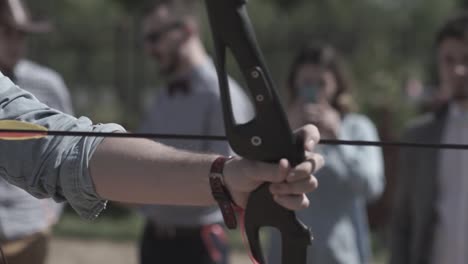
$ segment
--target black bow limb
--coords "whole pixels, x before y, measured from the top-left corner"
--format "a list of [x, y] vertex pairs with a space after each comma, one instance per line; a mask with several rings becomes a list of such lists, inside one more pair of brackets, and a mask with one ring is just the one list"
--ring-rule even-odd
[[[283, 158], [287, 158], [292, 165], [298, 164], [304, 160], [304, 152], [302, 139], [294, 137], [282, 106], [257, 44], [246, 8], [246, 0], [205, 0], [211, 27], [216, 59], [216, 66], [219, 80], [226, 132], [229, 143], [236, 153], [248, 159], [270, 162], [277, 162]], [[261, 227], [273, 227], [278, 229], [282, 236], [282, 264], [306, 264], [307, 248], [311, 241], [311, 235], [309, 229], [297, 219], [293, 211], [288, 210], [278, 205], [273, 199], [268, 189], [269, 184], [264, 184], [250, 195], [245, 214], [246, 233], [253, 256], [260, 264], [266, 263], [262, 253], [259, 237], [259, 231]], [[256, 113], [254, 119], [245, 124], [236, 124], [233, 112], [226, 68], [226, 55], [227, 50], [231, 51], [238, 64], [247, 83], [247, 87], [253, 99]]]

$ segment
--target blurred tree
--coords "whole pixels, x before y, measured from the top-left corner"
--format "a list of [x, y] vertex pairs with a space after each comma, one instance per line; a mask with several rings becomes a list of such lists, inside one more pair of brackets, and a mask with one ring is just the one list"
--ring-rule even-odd
[[459, 7], [462, 8], [468, 8], [468, 1], [466, 0], [459, 0]]
[[[401, 86], [406, 76], [415, 76], [431, 81], [427, 68], [432, 60], [432, 41], [434, 32], [443, 20], [458, 7], [465, 5], [466, 1], [458, 0], [370, 0], [352, 1], [330, 0], [257, 0], [250, 1], [248, 6], [260, 44], [275, 79], [281, 89], [292, 57], [297, 49], [306, 42], [317, 40], [328, 42], [336, 46], [345, 56], [355, 78], [356, 93], [364, 111], [369, 112], [374, 105], [386, 104], [401, 110]], [[141, 53], [141, 48], [138, 17], [138, 10], [151, 0], [136, 1], [132, 0], [47, 0], [37, 1], [29, 0], [34, 10], [50, 18], [55, 24], [57, 29], [54, 33], [34, 38], [31, 53], [32, 57], [53, 67], [64, 75], [75, 96], [80, 113], [93, 115], [104, 121], [115, 120], [133, 123], [142, 107], [139, 103], [149, 87], [157, 82], [153, 74], [152, 63], [148, 64]], [[206, 18], [202, 15], [206, 43], [211, 47], [210, 33], [206, 26]]]

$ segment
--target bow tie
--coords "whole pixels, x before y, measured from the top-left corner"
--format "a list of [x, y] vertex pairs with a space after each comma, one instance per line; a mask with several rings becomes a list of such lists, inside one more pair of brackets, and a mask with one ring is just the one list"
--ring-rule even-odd
[[190, 91], [190, 84], [188, 80], [184, 79], [179, 79], [181, 80], [175, 80], [168, 83], [167, 87], [169, 96], [173, 96], [177, 93], [180, 93], [185, 95], [189, 93]]

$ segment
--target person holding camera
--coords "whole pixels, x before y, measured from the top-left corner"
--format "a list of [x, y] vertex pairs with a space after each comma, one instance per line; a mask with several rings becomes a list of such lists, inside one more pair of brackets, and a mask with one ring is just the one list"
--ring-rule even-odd
[[[300, 219], [313, 230], [314, 241], [308, 251], [308, 263], [360, 263], [370, 263], [370, 250], [366, 206], [367, 202], [380, 196], [384, 188], [383, 164], [381, 150], [377, 148], [357, 146], [321, 146], [316, 150], [323, 155], [327, 161], [324, 167], [317, 175], [321, 186], [316, 192], [310, 195], [313, 202], [308, 210], [298, 212]], [[290, 96], [289, 116], [292, 127], [297, 127], [309, 123], [317, 125], [323, 139], [360, 140], [374, 141], [378, 139], [376, 128], [368, 118], [361, 114], [354, 112], [354, 106], [350, 92], [350, 83], [346, 77], [345, 71], [341, 61], [334, 49], [326, 45], [308, 45], [300, 51], [293, 62], [288, 81], [288, 89]], [[271, 246], [269, 255], [270, 263], [278, 263], [280, 238], [275, 232], [271, 239]]]

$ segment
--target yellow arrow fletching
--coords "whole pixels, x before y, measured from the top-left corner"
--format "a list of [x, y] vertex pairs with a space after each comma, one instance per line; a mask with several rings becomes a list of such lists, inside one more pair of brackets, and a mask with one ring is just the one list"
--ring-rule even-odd
[[0, 131], [0, 140], [22, 140], [37, 139], [45, 137], [47, 134], [47, 128], [42, 126], [26, 122], [19, 121], [13, 120], [0, 120], [0, 129], [7, 130], [26, 130], [23, 132], [12, 132]]

